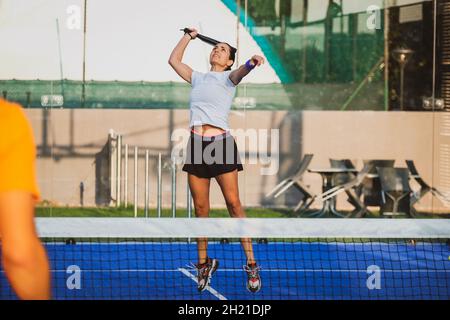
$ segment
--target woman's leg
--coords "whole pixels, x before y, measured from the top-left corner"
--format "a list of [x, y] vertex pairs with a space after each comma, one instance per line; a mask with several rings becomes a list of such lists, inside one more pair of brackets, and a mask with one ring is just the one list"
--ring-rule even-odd
[[[236, 170], [231, 172], [220, 175], [215, 177], [223, 193], [230, 216], [236, 218], [245, 218], [246, 216], [245, 212], [242, 207], [239, 196], [238, 181], [238, 171]], [[251, 239], [249, 238], [242, 238], [241, 241], [243, 247], [247, 258], [247, 264], [251, 264], [255, 263], [255, 261]]]
[[[188, 174], [188, 181], [194, 204], [195, 212], [196, 217], [201, 218], [206, 218], [209, 216], [209, 212], [210, 206], [209, 202], [210, 178], [201, 178], [191, 174]], [[197, 240], [199, 264], [205, 263], [207, 258], [207, 238], [198, 238]]]

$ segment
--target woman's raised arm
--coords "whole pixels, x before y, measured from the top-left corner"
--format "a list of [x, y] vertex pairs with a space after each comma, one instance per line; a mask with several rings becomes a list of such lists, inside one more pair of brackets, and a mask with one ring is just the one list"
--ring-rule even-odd
[[191, 33], [185, 33], [181, 39], [173, 50], [171, 54], [168, 62], [181, 78], [190, 83], [191, 83], [191, 77], [193, 72], [192, 68], [182, 62], [183, 55], [185, 50], [187, 46], [191, 40], [195, 39], [198, 33], [196, 29], [190, 27]]

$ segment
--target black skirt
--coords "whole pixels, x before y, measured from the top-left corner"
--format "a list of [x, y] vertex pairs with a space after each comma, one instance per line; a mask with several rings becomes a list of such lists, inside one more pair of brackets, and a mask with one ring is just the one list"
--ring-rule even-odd
[[221, 174], [231, 172], [235, 170], [242, 171], [243, 169], [236, 143], [232, 135], [228, 132], [219, 135], [208, 137], [191, 132], [191, 135], [187, 145], [186, 152], [185, 163], [182, 170], [201, 178], [210, 178], [215, 177]]

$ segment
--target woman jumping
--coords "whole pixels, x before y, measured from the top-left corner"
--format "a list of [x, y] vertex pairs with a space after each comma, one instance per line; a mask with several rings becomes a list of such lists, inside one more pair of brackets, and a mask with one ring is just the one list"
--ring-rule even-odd
[[[195, 72], [187, 65], [182, 62], [184, 52], [190, 41], [195, 39], [198, 33], [196, 29], [190, 28], [190, 32], [185, 34], [173, 50], [169, 59], [169, 63], [180, 77], [192, 85], [192, 89], [190, 97], [190, 125], [191, 133], [187, 148], [186, 162], [182, 169], [188, 173], [188, 181], [194, 203], [196, 217], [205, 218], [209, 217], [209, 194], [211, 178], [215, 178], [221, 188], [230, 216], [237, 218], [246, 218], [245, 213], [240, 202], [238, 186], [238, 172], [243, 170], [236, 144], [229, 131], [228, 118], [232, 102], [236, 91], [236, 87], [245, 76], [254, 68], [264, 63], [264, 58], [255, 55], [243, 65], [231, 72], [231, 67], [234, 63], [236, 50], [227, 43], [219, 43], [215, 45], [210, 55], [211, 70], [206, 73]], [[207, 256], [207, 238], [197, 238], [199, 260], [197, 266], [199, 291], [205, 290], [218, 266], [218, 260]], [[251, 239], [244, 237], [241, 241], [248, 262], [244, 267], [248, 277], [247, 288], [250, 292], [258, 292], [261, 287], [261, 280], [253, 251]]]

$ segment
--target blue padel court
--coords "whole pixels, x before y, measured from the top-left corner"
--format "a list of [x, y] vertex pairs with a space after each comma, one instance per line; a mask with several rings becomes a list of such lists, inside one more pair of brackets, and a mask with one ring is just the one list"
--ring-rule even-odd
[[[243, 270], [245, 256], [239, 243], [210, 243], [208, 249], [209, 256], [219, 259], [220, 266], [206, 291], [199, 293], [196, 286], [196, 270], [189, 264], [197, 262], [197, 243], [178, 242], [144, 243], [140, 242], [90, 243], [73, 244], [57, 243], [46, 245], [51, 264], [53, 293], [53, 299], [163, 299], [212, 300], [225, 299], [234, 300], [341, 299], [450, 299], [450, 249], [446, 243], [388, 243], [372, 242], [362, 243], [282, 242], [254, 243], [255, 255], [261, 268], [262, 288], [257, 294], [246, 291], [246, 274]], [[0, 298], [5, 299], [15, 299], [2, 271], [0, 281]]]

